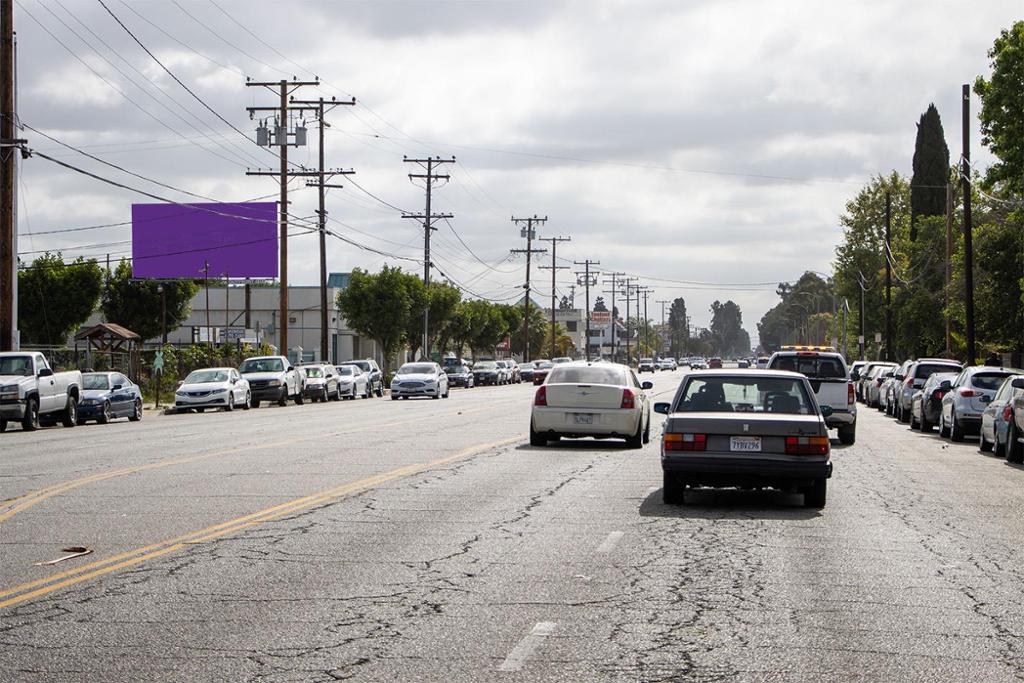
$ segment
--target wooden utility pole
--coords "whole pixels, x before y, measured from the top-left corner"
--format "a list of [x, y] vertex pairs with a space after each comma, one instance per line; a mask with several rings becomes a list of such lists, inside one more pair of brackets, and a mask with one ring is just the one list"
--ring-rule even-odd
[[632, 290], [638, 286], [633, 284], [637, 278], [621, 278], [620, 283], [624, 285], [623, 289], [625, 294], [626, 302], [625, 328], [626, 334], [626, 354], [625, 365], [630, 366], [631, 350], [630, 312], [630, 307], [632, 295]]
[[[644, 298], [644, 342], [648, 352], [654, 356], [661, 355], [659, 354], [654, 354], [651, 350], [649, 334], [648, 303], [648, 297], [654, 291], [646, 287], [638, 288], [638, 295], [642, 294]], [[639, 297], [638, 299], [638, 313], [639, 311]]]
[[[662, 334], [666, 333], [665, 305], [667, 304], [671, 305], [672, 302], [667, 300], [656, 300], [655, 303], [661, 304], [661, 322]], [[674, 344], [674, 331], [670, 331], [669, 349], [672, 353]], [[662, 340], [662, 353], [664, 350], [664, 337]]]
[[885, 326], [885, 350], [884, 357], [886, 361], [891, 361], [892, 331], [891, 288], [892, 261], [893, 257], [891, 246], [891, 193], [887, 189], [885, 197], [885, 245], [886, 277], [885, 281], [886, 293]]
[[531, 243], [536, 236], [535, 225], [544, 223], [548, 220], [546, 216], [542, 218], [535, 216], [524, 218], [511, 218], [513, 223], [521, 226], [524, 222], [527, 226], [520, 228], [521, 236], [527, 240], [527, 246], [526, 250], [518, 249], [512, 249], [511, 254], [526, 254], [526, 279], [524, 287], [525, 293], [524, 305], [523, 340], [523, 362], [529, 362], [529, 328], [530, 308], [531, 286], [530, 282], [532, 254], [546, 253], [546, 249], [534, 250]]
[[[288, 356], [288, 214], [288, 185], [289, 177], [298, 174], [288, 172], [288, 146], [305, 146], [305, 139], [294, 133], [289, 133], [289, 112], [313, 109], [307, 106], [290, 106], [289, 97], [298, 87], [319, 85], [319, 80], [310, 81], [286, 80], [263, 82], [255, 82], [247, 79], [245, 86], [250, 87], [265, 87], [279, 95], [279, 103], [278, 107], [247, 107], [251, 116], [258, 112], [276, 112], [279, 118], [275, 130], [273, 146], [278, 147], [280, 164], [278, 173], [280, 186], [279, 227], [279, 286], [280, 292], [279, 319], [279, 353]], [[250, 171], [247, 168], [246, 175], [275, 175], [274, 171]], [[289, 142], [289, 134], [296, 138], [294, 143]]]
[[541, 241], [545, 241], [551, 243], [551, 266], [539, 266], [543, 269], [550, 269], [552, 273], [551, 288], [551, 322], [550, 320], [551, 357], [553, 358], [557, 355], [556, 350], [556, 276], [558, 270], [568, 269], [568, 266], [558, 266], [556, 262], [557, 254], [557, 244], [560, 242], [567, 242], [572, 240], [568, 237], [553, 237], [551, 238], [542, 238]]
[[320, 358], [321, 362], [329, 362], [328, 317], [329, 306], [327, 294], [327, 287], [326, 226], [327, 212], [325, 206], [326, 188], [342, 188], [342, 185], [328, 183], [334, 176], [354, 174], [352, 170], [337, 170], [326, 171], [325, 166], [325, 129], [329, 126], [324, 115], [338, 105], [355, 105], [355, 97], [348, 101], [326, 100], [322, 97], [317, 100], [292, 100], [291, 105], [301, 105], [315, 106], [319, 125], [318, 174], [316, 180], [306, 180], [306, 186], [317, 187], [319, 201], [318, 216], [320, 271], [320, 315], [321, 321]]
[[945, 281], [944, 294], [945, 326], [945, 347], [947, 357], [952, 357], [952, 343], [950, 307], [950, 292], [952, 275], [953, 229], [953, 217], [954, 205], [953, 186], [950, 182], [946, 184], [946, 216], [945, 226], [946, 230], [945, 255]]
[[17, 276], [16, 197], [16, 156], [23, 141], [15, 139], [16, 108], [15, 87], [15, 36], [13, 28], [13, 0], [0, 0], [0, 351], [14, 350], [17, 346]]
[[971, 198], [971, 180], [969, 136], [970, 132], [970, 86], [966, 83], [962, 87], [962, 141], [961, 178], [963, 197], [964, 277], [965, 283], [966, 361], [967, 365], [974, 365], [976, 361], [974, 294]]
[[603, 281], [604, 284], [611, 284], [611, 291], [605, 290], [604, 293], [609, 293], [611, 297], [610, 305], [611, 319], [611, 323], [610, 327], [611, 333], [611, 338], [610, 343], [611, 349], [612, 361], [615, 362], [617, 354], [617, 325], [615, 309], [615, 303], [618, 284], [622, 281], [619, 278], [625, 274], [618, 272], [608, 273], [610, 278]]
[[590, 294], [590, 287], [597, 284], [596, 273], [592, 275], [590, 268], [593, 265], [599, 265], [600, 261], [592, 261], [587, 259], [583, 262], [578, 262], [574, 261], [574, 265], [585, 265], [583, 273], [577, 271], [577, 284], [583, 285], [585, 289], [585, 333], [586, 337], [585, 344], [585, 359], [590, 360], [591, 327]]
[[[433, 226], [434, 220], [453, 218], [453, 213], [431, 214], [432, 191], [434, 182], [438, 180], [448, 181], [451, 177], [446, 174], [439, 174], [434, 171], [435, 167], [441, 164], [454, 163], [456, 158], [452, 156], [449, 160], [438, 157], [428, 157], [424, 159], [410, 159], [403, 156], [403, 161], [407, 163], [415, 163], [424, 167], [425, 173], [409, 174], [410, 180], [421, 179], [425, 181], [425, 193], [426, 197], [425, 210], [424, 214], [403, 214], [403, 218], [411, 218], [422, 221], [424, 230], [424, 284], [425, 288], [429, 287], [431, 262], [430, 253], [430, 236], [432, 231], [437, 230]], [[430, 359], [430, 352], [428, 332], [429, 320], [429, 298], [423, 312], [422, 353], [426, 359]]]

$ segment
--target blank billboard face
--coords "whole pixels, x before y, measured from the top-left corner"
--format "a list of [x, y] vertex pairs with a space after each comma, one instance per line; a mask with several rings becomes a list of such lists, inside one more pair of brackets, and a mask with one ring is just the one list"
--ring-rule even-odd
[[201, 278], [208, 262], [210, 278], [278, 277], [278, 227], [276, 202], [254, 202], [250, 203], [154, 204], [133, 204], [132, 209], [132, 264], [134, 278], [162, 279]]

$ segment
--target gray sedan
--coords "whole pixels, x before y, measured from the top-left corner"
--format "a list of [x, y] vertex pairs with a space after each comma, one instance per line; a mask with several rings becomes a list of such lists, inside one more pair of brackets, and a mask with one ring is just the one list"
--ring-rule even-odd
[[768, 487], [803, 493], [805, 507], [822, 508], [826, 504], [827, 480], [831, 475], [830, 446], [825, 420], [830, 408], [819, 408], [807, 377], [794, 372], [749, 370], [742, 372], [713, 370], [687, 373], [671, 403], [655, 403], [654, 411], [668, 415], [662, 439], [663, 498], [666, 503], [684, 503], [684, 489], [700, 487]]

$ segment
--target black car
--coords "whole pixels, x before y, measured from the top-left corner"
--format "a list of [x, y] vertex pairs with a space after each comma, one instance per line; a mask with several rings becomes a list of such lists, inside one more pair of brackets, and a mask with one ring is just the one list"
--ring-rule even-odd
[[124, 375], [117, 372], [93, 372], [83, 374], [82, 396], [78, 406], [78, 420], [80, 424], [93, 419], [102, 425], [115, 418], [126, 417], [132, 421], [142, 420], [142, 396], [140, 388]]
[[499, 384], [502, 380], [503, 369], [499, 368], [496, 362], [491, 360], [477, 362], [474, 366], [473, 371], [474, 380], [476, 385]]
[[368, 385], [370, 395], [374, 394], [379, 397], [383, 396], [383, 374], [378, 364], [372, 359], [344, 361], [338, 365], [354, 365], [363, 369], [368, 375]]
[[471, 369], [465, 365], [457, 365], [444, 368], [449, 381], [449, 386], [458, 386], [468, 388], [472, 388], [475, 384], [474, 375]]
[[519, 364], [521, 380], [527, 382], [533, 382], [535, 365], [533, 362], [527, 362], [525, 363]]

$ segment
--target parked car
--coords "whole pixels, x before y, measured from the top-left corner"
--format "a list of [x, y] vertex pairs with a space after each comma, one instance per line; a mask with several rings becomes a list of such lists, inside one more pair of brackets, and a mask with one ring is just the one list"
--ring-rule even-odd
[[865, 404], [870, 407], [878, 408], [881, 387], [884, 382], [898, 366], [894, 363], [880, 362], [869, 364], [866, 377], [862, 372], [861, 386]]
[[494, 361], [499, 373], [499, 384], [507, 384], [511, 383], [512, 372], [511, 368], [506, 360]]
[[131, 421], [141, 421], [143, 414], [142, 390], [126, 376], [118, 372], [90, 372], [81, 374], [83, 382], [80, 400], [78, 406], [78, 423], [82, 424], [92, 420], [100, 424], [105, 424], [116, 418], [126, 417]]
[[533, 385], [538, 385], [543, 383], [554, 365], [551, 361], [545, 360], [534, 360]]
[[915, 392], [921, 389], [929, 376], [936, 372], [959, 372], [963, 366], [958, 362], [945, 359], [924, 358], [915, 361], [907, 368], [905, 376], [896, 393], [896, 416], [899, 421], [909, 423], [911, 419], [910, 414], [911, 400]]
[[770, 357], [765, 356], [761, 356], [756, 359], [756, 369], [765, 369], [767, 368]]
[[886, 378], [882, 385], [880, 393], [880, 400], [887, 415], [895, 416], [897, 388], [901, 385], [906, 375], [906, 373], [913, 361], [908, 359], [893, 371], [892, 375]]
[[814, 392], [818, 405], [830, 407], [829, 413], [825, 418], [826, 425], [831, 429], [837, 429], [840, 442], [846, 445], [855, 444], [857, 412], [853, 384], [849, 377], [843, 356], [835, 351], [778, 351], [771, 356], [768, 369], [773, 370], [795, 371], [807, 377]]
[[323, 402], [340, 399], [339, 384], [336, 372], [333, 366], [326, 364], [306, 364], [298, 368], [303, 378], [303, 396], [314, 402]]
[[1011, 375], [1005, 379], [983, 412], [980, 430], [980, 438], [979, 449], [984, 452], [993, 451], [996, 456], [1005, 456], [1009, 435], [1009, 429], [1013, 420], [1014, 400], [1024, 394], [1024, 386], [1018, 388], [1014, 386], [1014, 381], [1019, 380], [1024, 384], [1024, 375]]
[[543, 446], [563, 438], [623, 438], [630, 448], [641, 448], [650, 438], [650, 403], [645, 391], [653, 387], [651, 382], [640, 382], [633, 370], [623, 365], [607, 363], [596, 364], [581, 361], [556, 365], [535, 393], [530, 422], [530, 445]]
[[9, 421], [19, 421], [23, 430], [30, 431], [36, 430], [45, 422], [59, 419], [65, 427], [75, 427], [78, 421], [78, 404], [81, 396], [82, 376], [80, 371], [54, 372], [43, 354], [36, 352], [0, 352], [0, 432], [5, 431]]
[[372, 398], [369, 381], [369, 375], [364, 369], [355, 363], [335, 366], [337, 376], [339, 397], [353, 400], [360, 396], [367, 398]]
[[449, 394], [449, 386], [447, 376], [439, 364], [431, 362], [412, 362], [401, 365], [391, 384], [390, 390], [392, 401], [401, 398], [408, 399], [409, 397], [428, 396], [433, 399], [448, 398]]
[[[1013, 399], [1005, 449], [1006, 457], [1008, 462], [1019, 464], [1024, 460], [1024, 393], [1014, 395]], [[1014, 389], [1024, 389], [1024, 379], [1014, 379], [1011, 383]]]
[[509, 373], [509, 383], [522, 383], [521, 370], [519, 364], [513, 359], [506, 359], [505, 361], [506, 367]]
[[472, 370], [466, 365], [459, 365], [446, 367], [446, 372], [450, 386], [456, 386], [468, 388], [473, 388], [474, 384], [474, 376]]
[[859, 401], [864, 402], [864, 398], [861, 393], [861, 388], [860, 384], [866, 373], [867, 367], [869, 363], [865, 361], [856, 361], [848, 367], [851, 380], [854, 381], [856, 398]]
[[958, 373], [954, 372], [936, 372], [931, 375], [920, 390], [914, 396], [911, 409], [911, 429], [917, 428], [923, 433], [930, 433], [934, 425], [938, 424], [941, 417], [942, 399], [949, 390], [952, 382], [956, 377]]
[[533, 362], [526, 362], [519, 364], [521, 380], [528, 382], [533, 382], [535, 365], [537, 365]]
[[384, 379], [382, 371], [376, 361], [372, 359], [354, 359], [340, 364], [343, 365], [354, 365], [361, 368], [368, 376], [367, 380], [369, 384], [371, 393], [379, 397], [383, 397], [384, 387]]
[[940, 436], [948, 437], [953, 441], [962, 441], [966, 433], [978, 433], [981, 423], [981, 416], [986, 407], [1005, 378], [1015, 374], [1024, 374], [1021, 369], [987, 366], [971, 366], [963, 369], [953, 382], [949, 392], [942, 398], [942, 411], [940, 425]]
[[646, 371], [652, 373], [656, 372], [657, 368], [656, 364], [653, 358], [646, 357], [648, 358], [641, 358], [639, 359], [637, 371], [642, 373]]
[[503, 383], [503, 370], [498, 365], [496, 361], [488, 360], [483, 360], [476, 363], [473, 368], [474, 383], [477, 385], [497, 385]]
[[812, 383], [806, 376], [792, 372], [765, 370], [749, 370], [741, 373], [695, 372], [686, 375], [671, 402], [655, 404], [655, 411], [667, 415], [661, 446], [664, 503], [685, 504], [684, 490], [699, 487], [770, 487], [803, 493], [805, 507], [822, 508], [826, 504], [827, 480], [832, 474], [827, 419], [832, 409], [815, 401]]
[[179, 385], [175, 392], [175, 411], [180, 413], [194, 411], [201, 413], [207, 408], [231, 411], [238, 407], [248, 410], [253, 401], [250, 384], [236, 369], [227, 367], [198, 369], [190, 373]]
[[300, 406], [304, 401], [302, 379], [298, 372], [285, 356], [262, 356], [245, 359], [238, 369], [239, 375], [248, 381], [251, 394], [251, 406], [257, 409], [262, 401], [277, 402], [279, 406], [285, 406], [290, 397]]

